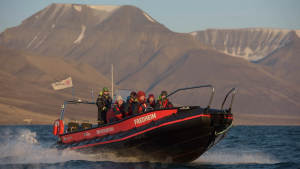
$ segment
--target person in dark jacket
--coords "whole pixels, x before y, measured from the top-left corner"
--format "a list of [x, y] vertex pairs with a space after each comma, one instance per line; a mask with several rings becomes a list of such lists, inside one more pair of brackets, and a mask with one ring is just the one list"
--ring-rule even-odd
[[124, 113], [124, 102], [121, 96], [117, 96], [117, 98], [116, 102], [113, 107], [113, 111], [114, 115], [113, 119], [110, 121], [117, 121], [123, 119]]
[[127, 101], [124, 107], [125, 115], [125, 117], [130, 116], [134, 114], [137, 114], [138, 100], [137, 102], [136, 92], [132, 91], [130, 94], [129, 98], [127, 98]]
[[98, 123], [99, 125], [103, 123], [105, 124], [107, 123], [107, 119], [106, 118], [107, 112], [111, 107], [112, 99], [110, 95], [109, 94], [109, 89], [106, 87], [104, 87], [98, 96], [97, 101], [96, 99], [96, 104], [98, 108]]
[[156, 109], [160, 109], [171, 108], [173, 107], [173, 104], [168, 100], [167, 95], [168, 95], [166, 91], [162, 91], [160, 95], [156, 104]]
[[153, 96], [153, 94], [149, 94], [148, 97], [147, 102], [151, 108], [152, 107], [154, 110], [156, 105], [154, 94]]
[[146, 96], [144, 92], [143, 91], [139, 91], [137, 94], [138, 102], [139, 103], [138, 106], [138, 113], [142, 113], [146, 111], [149, 106], [147, 102], [146, 101]]

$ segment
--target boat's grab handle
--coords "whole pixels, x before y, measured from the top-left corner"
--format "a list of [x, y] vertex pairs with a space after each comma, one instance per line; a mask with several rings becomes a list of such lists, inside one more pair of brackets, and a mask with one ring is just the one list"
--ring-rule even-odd
[[229, 113], [231, 111], [235, 96], [237, 92], [237, 88], [232, 88], [226, 95], [223, 101], [221, 106], [221, 110], [223, 110], [224, 106], [224, 104], [225, 104], [227, 99], [230, 95], [231, 94], [232, 95], [231, 102], [229, 106]]
[[210, 97], [209, 102], [207, 108], [211, 108], [210, 107], [212, 103], [215, 92], [215, 90], [213, 86], [209, 84], [207, 85], [203, 85], [188, 87], [184, 88], [180, 88], [172, 92], [168, 95], [166, 96], [169, 97], [174, 94], [180, 91], [195, 89], [200, 88], [211, 88], [212, 91]]
[[82, 104], [80, 103], [87, 104], [96, 104], [95, 102], [85, 101], [87, 100], [75, 99], [71, 99], [73, 100], [68, 100], [64, 101], [64, 103], [61, 107], [61, 111], [60, 120], [63, 120], [64, 116], [65, 109], [67, 104]]

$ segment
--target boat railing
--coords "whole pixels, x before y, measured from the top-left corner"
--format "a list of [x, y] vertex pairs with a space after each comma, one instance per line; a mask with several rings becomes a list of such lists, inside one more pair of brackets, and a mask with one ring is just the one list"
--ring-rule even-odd
[[172, 92], [168, 95], [166, 96], [169, 97], [173, 95], [178, 92], [182, 91], [195, 89], [202, 88], [209, 88], [211, 89], [211, 93], [209, 101], [206, 109], [210, 108], [210, 107], [212, 103], [215, 92], [215, 90], [213, 86], [209, 84], [207, 85], [203, 85], [188, 87], [184, 88], [180, 88]]
[[231, 96], [231, 100], [228, 110], [228, 112], [231, 112], [232, 107], [236, 93], [237, 93], [237, 88], [233, 88], [229, 91], [228, 92], [225, 97], [223, 101], [221, 106], [221, 110], [224, 110], [224, 106], [226, 102], [228, 97], [231, 95], [232, 97]]
[[68, 100], [64, 101], [64, 103], [61, 107], [61, 111], [60, 120], [63, 120], [65, 111], [67, 104], [96, 104], [95, 102], [87, 101], [88, 100], [76, 99], [71, 99], [73, 100]]

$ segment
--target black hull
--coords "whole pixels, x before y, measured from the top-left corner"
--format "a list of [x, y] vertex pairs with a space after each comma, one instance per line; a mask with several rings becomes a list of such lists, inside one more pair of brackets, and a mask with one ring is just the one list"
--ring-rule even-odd
[[[126, 157], [135, 157], [142, 161], [178, 162], [176, 163], [190, 162], [196, 159], [211, 147], [223, 138], [230, 127], [232, 123], [232, 114], [227, 112], [210, 109], [206, 110], [198, 107], [183, 109], [178, 109], [178, 113], [175, 114], [163, 119], [151, 123], [147, 125], [114, 135], [109, 135], [104, 138], [100, 138], [91, 140], [86, 140], [79, 143], [65, 144], [59, 144], [57, 148], [70, 148], [83, 145], [93, 145], [91, 146], [82, 146], [82, 148], [76, 150], [87, 153], [108, 152], [113, 152], [119, 156]], [[121, 141], [112, 142], [108, 141], [117, 138]], [[109, 143], [101, 144], [97, 144], [105, 141]], [[133, 134], [135, 136], [128, 137]], [[121, 139], [129, 137], [127, 139]]]

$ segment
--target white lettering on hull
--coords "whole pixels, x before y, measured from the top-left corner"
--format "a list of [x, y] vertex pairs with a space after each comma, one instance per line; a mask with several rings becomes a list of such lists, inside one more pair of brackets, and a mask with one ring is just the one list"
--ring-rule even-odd
[[154, 114], [150, 114], [146, 116], [142, 117], [139, 118], [134, 120], [135, 125], [137, 125], [145, 122], [148, 121], [152, 120], [156, 118], [156, 113], [152, 113]]
[[112, 127], [108, 127], [110, 128], [100, 129], [95, 132], [98, 134], [108, 133], [114, 131], [114, 128]]

